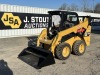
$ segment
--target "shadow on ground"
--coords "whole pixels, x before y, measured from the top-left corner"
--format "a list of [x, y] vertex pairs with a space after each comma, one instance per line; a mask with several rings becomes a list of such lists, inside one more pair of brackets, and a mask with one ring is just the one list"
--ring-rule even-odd
[[38, 36], [34, 36], [30, 37], [27, 37], [28, 40], [32, 40], [36, 41]]
[[96, 34], [100, 34], [100, 30], [92, 30], [92, 33]]
[[0, 60], [0, 75], [13, 75], [13, 74], [12, 70], [8, 67], [7, 62], [3, 60]]
[[28, 41], [28, 46], [32, 45], [36, 45], [37, 40], [38, 36], [34, 36], [32, 37], [28, 37], [26, 38], [30, 41]]

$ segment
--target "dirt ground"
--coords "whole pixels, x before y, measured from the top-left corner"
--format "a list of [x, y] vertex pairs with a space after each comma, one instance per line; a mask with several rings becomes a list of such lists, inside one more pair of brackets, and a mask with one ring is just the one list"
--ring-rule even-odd
[[91, 34], [91, 44], [87, 49], [84, 55], [82, 56], [76, 56], [72, 54], [71, 55], [67, 60], [63, 61], [56, 59], [55, 58], [56, 64], [45, 67], [42, 67], [44, 68], [38, 70], [33, 67], [29, 65], [17, 58], [19, 53], [26, 47], [27, 47], [27, 42], [28, 42], [30, 38], [23, 38], [25, 37], [17, 38], [1, 39], [0, 40], [0, 75], [100, 75], [100, 33], [95, 32]]

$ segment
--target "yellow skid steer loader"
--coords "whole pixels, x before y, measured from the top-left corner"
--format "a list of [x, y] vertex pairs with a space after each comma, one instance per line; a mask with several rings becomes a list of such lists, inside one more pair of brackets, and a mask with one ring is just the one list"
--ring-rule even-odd
[[[90, 36], [91, 30], [90, 21], [90, 17], [88, 16], [86, 16], [82, 19], [84, 20], [79, 21], [79, 17], [77, 13], [73, 12], [63, 11], [50, 11], [48, 12], [49, 14], [49, 24], [48, 28], [44, 29], [38, 37], [37, 42], [36, 46], [35, 44], [34, 46], [33, 44], [29, 46], [19, 54], [19, 58], [23, 60], [23, 59], [27, 59], [27, 63], [28, 63], [36, 68], [41, 68], [45, 66], [50, 65], [55, 63], [54, 57], [56, 57], [61, 60], [63, 60], [67, 59], [70, 55], [71, 53], [75, 53], [74, 54], [79, 56], [84, 54], [85, 50], [86, 50], [86, 46], [89, 46], [90, 44]], [[24, 57], [27, 56], [29, 57]], [[28, 62], [30, 61], [31, 63]]]

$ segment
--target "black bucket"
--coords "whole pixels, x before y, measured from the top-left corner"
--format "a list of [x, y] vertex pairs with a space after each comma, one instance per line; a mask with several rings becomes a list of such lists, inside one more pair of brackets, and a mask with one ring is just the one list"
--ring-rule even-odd
[[53, 55], [51, 51], [42, 49], [43, 48], [35, 47], [28, 47], [22, 51], [19, 55], [18, 58], [19, 58], [28, 64], [38, 69], [40, 69], [45, 66], [52, 65], [50, 64], [55, 64], [54, 56]]

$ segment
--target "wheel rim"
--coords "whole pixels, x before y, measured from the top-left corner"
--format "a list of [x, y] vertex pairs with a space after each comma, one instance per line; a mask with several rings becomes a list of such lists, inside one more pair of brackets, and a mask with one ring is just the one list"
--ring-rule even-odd
[[81, 44], [79, 47], [79, 52], [82, 53], [83, 53], [85, 49], [83, 48], [85, 48], [84, 45], [85, 44]]
[[62, 52], [63, 57], [68, 57], [69, 53], [70, 53], [70, 49], [67, 47], [65, 47]]

